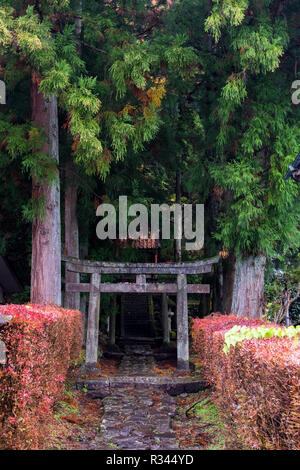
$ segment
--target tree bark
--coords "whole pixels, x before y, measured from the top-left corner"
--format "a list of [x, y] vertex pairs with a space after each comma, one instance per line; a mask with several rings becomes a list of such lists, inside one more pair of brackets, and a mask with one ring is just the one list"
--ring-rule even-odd
[[226, 314], [231, 313], [232, 309], [232, 304], [234, 287], [235, 275], [235, 256], [231, 253], [228, 257], [222, 261], [223, 267], [223, 307], [221, 311]]
[[[65, 191], [65, 254], [79, 259], [79, 238], [77, 212], [77, 195], [78, 185], [76, 179], [73, 162], [71, 158], [68, 158], [65, 166], [65, 180], [66, 184]], [[80, 310], [80, 293], [70, 292], [65, 292], [65, 308]], [[80, 277], [79, 273], [70, 272], [66, 270], [65, 273], [65, 283], [80, 283]]]
[[[79, 234], [77, 212], [77, 203], [78, 185], [76, 177], [75, 166], [70, 154], [67, 158], [65, 166], [65, 251], [66, 255], [79, 258]], [[82, 30], [82, 0], [77, 0], [75, 3], [75, 36], [77, 40], [77, 49], [78, 55], [81, 55], [80, 38]], [[65, 308], [80, 310], [80, 293], [65, 293]], [[72, 273], [65, 270], [65, 283], [71, 282], [80, 283], [80, 275], [77, 273]]]
[[264, 277], [266, 258], [264, 255], [259, 255], [255, 256], [249, 256], [248, 258], [240, 259], [236, 261], [233, 290], [231, 311], [239, 316], [246, 316], [250, 318], [261, 318], [263, 313], [264, 297]]
[[[55, 180], [50, 185], [48, 181], [41, 182], [32, 181], [32, 194], [33, 198], [42, 198], [44, 205], [44, 214], [36, 216], [32, 224], [32, 254], [31, 277], [31, 302], [42, 304], [50, 303], [58, 305], [61, 305], [61, 247], [60, 192], [59, 173], [57, 169]], [[53, 94], [48, 100], [38, 91], [38, 80], [37, 75], [35, 72], [32, 79], [31, 94], [32, 116], [32, 121], [35, 126], [44, 128], [46, 139], [41, 151], [49, 156], [57, 165], [59, 160], [58, 141], [58, 127], [57, 100]]]
[[79, 52], [80, 54], [80, 43], [79, 41], [81, 36], [82, 30], [82, 0], [78, 0], [76, 1], [75, 10], [75, 35], [78, 40], [78, 44]]

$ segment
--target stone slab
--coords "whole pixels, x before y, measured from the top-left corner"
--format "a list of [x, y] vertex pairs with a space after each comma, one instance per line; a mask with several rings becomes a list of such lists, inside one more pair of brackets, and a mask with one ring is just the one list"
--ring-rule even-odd
[[111, 391], [119, 388], [130, 387], [137, 389], [159, 389], [175, 396], [184, 393], [195, 393], [206, 388], [205, 384], [201, 377], [189, 377], [155, 376], [135, 376], [121, 375], [119, 376], [113, 376], [109, 378], [86, 379], [78, 380], [77, 383], [77, 388], [82, 389], [86, 387], [88, 394], [94, 396], [99, 395], [99, 399], [103, 396], [107, 396]]

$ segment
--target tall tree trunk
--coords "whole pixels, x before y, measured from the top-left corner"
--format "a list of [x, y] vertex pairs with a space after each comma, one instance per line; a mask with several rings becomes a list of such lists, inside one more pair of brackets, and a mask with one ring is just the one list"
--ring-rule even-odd
[[[65, 254], [79, 259], [79, 234], [77, 212], [77, 200], [78, 186], [76, 177], [75, 166], [70, 155], [67, 158], [65, 166]], [[80, 39], [82, 28], [82, 0], [76, 0], [74, 5], [75, 9], [75, 36], [77, 40], [77, 49], [78, 55], [81, 55]], [[65, 293], [65, 307], [80, 310], [80, 293]], [[65, 282], [80, 283], [80, 277], [79, 273], [68, 272], [66, 269], [65, 274]]]
[[231, 311], [239, 316], [246, 316], [252, 318], [261, 318], [263, 313], [264, 289], [264, 277], [266, 258], [264, 255], [258, 255], [256, 256], [249, 256], [248, 258], [240, 259], [236, 261]]
[[[32, 226], [32, 255], [31, 278], [31, 302], [43, 304], [50, 303], [61, 305], [61, 237], [60, 204], [60, 191], [59, 172], [57, 171], [55, 180], [49, 184], [46, 180], [42, 183], [33, 180], [33, 198], [42, 198], [44, 202], [44, 212], [43, 217], [39, 214], [34, 220]], [[45, 133], [46, 139], [41, 151], [46, 154], [57, 164], [59, 160], [58, 139], [58, 127], [57, 100], [53, 94], [48, 100], [38, 91], [38, 75], [34, 73], [32, 79], [31, 93], [32, 119], [34, 125], [43, 128]]]
[[222, 261], [223, 267], [223, 305], [222, 312], [226, 314], [231, 313], [232, 309], [232, 304], [234, 287], [235, 275], [235, 270], [236, 262], [235, 257], [231, 252], [228, 257]]
[[[78, 40], [79, 41], [81, 36], [82, 30], [82, 4], [83, 4], [82, 0], [76, 0], [75, 3], [75, 11], [76, 9], [75, 16], [75, 35]], [[81, 46], [79, 42], [78, 42], [78, 48], [80, 54]]]
[[[77, 194], [78, 186], [73, 162], [71, 158], [69, 157], [66, 162], [65, 169], [65, 254], [79, 259], [79, 238], [77, 212]], [[65, 307], [80, 310], [80, 293], [70, 292], [65, 292]], [[72, 272], [65, 270], [65, 283], [80, 283], [80, 277], [79, 273]]]

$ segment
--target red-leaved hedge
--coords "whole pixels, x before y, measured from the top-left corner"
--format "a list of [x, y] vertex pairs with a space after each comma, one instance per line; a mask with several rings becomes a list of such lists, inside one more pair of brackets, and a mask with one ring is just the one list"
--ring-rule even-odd
[[300, 344], [293, 339], [283, 338], [275, 338], [244, 340], [231, 347], [227, 356], [223, 351], [225, 333], [235, 325], [253, 327], [260, 326], [263, 322], [257, 319], [249, 319], [232, 315], [214, 315], [194, 320], [192, 327], [193, 347], [198, 358], [207, 382], [214, 387], [214, 399], [223, 422], [227, 449], [300, 449]]
[[0, 307], [0, 314], [10, 315], [13, 317], [9, 324], [0, 329], [0, 338], [7, 346], [7, 366], [0, 370], [0, 448], [13, 449], [42, 449], [45, 442], [52, 417], [52, 406], [62, 395], [67, 371], [71, 364], [79, 361], [81, 350], [81, 312], [72, 310], [68, 310], [54, 306], [29, 305], [5, 305]]

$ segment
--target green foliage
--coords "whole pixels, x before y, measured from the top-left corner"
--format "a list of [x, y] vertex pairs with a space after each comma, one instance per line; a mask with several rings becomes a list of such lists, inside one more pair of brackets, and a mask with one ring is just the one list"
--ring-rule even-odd
[[243, 27], [239, 30], [233, 32], [234, 37], [232, 45], [240, 55], [240, 64], [243, 70], [249, 70], [249, 72], [257, 74], [261, 73], [273, 72], [280, 66], [280, 57], [284, 54], [284, 49], [289, 42], [289, 38], [287, 28], [285, 22], [281, 19], [276, 18], [273, 25], [268, 17], [264, 17], [262, 21], [255, 25]]
[[222, 424], [218, 410], [215, 404], [212, 402], [210, 397], [204, 397], [195, 406], [192, 411], [195, 417], [199, 419], [200, 423], [203, 423], [203, 426], [209, 426], [209, 436], [212, 437], [207, 450], [223, 450], [225, 446], [225, 443]]
[[[39, 18], [38, 14], [34, 13], [34, 6], [29, 6], [24, 14], [14, 19], [11, 18], [8, 22], [11, 27], [10, 35], [16, 37], [16, 45], [19, 49], [22, 56], [27, 58], [33, 65], [35, 67], [39, 69], [44, 69], [49, 67], [55, 60], [55, 54], [53, 48], [51, 45], [51, 25], [47, 19], [41, 22]], [[11, 45], [15, 48], [14, 44]]]
[[229, 81], [222, 91], [218, 112], [221, 121], [220, 130], [217, 140], [217, 151], [220, 163], [211, 169], [211, 173], [218, 187], [230, 195], [222, 206], [217, 239], [222, 241], [224, 246], [235, 251], [236, 255], [262, 252], [270, 256], [279, 250], [284, 251], [299, 246], [299, 232], [296, 228], [299, 223], [299, 187], [283, 180], [283, 175], [294, 156], [298, 154], [299, 130], [297, 123], [297, 114], [290, 104], [287, 88], [285, 93], [277, 94], [278, 88], [283, 87], [284, 75], [278, 72], [275, 76], [257, 77], [253, 80], [248, 80], [247, 91], [244, 82], [239, 79], [239, 83], [244, 87], [232, 85], [235, 81]]
[[[153, 138], [159, 127], [158, 105], [150, 105], [148, 114], [139, 113], [135, 116], [122, 112], [122, 105], [117, 109], [121, 97], [128, 100], [128, 90], [134, 86], [138, 90], [146, 90], [151, 82], [146, 74], [152, 74], [152, 68], [158, 65], [159, 55], [153, 52], [149, 53], [148, 43], [136, 40], [126, 32], [126, 18], [121, 20], [111, 7], [106, 7], [106, 13], [111, 13], [113, 20], [108, 21], [100, 5], [96, 16], [100, 29], [105, 28], [105, 38], [107, 51], [106, 62], [102, 66], [110, 74], [118, 100], [112, 103], [109, 95], [109, 108], [103, 106], [103, 114], [100, 114], [101, 100], [97, 95], [101, 88], [96, 84], [97, 76], [92, 77], [78, 53], [78, 42], [74, 36], [74, 24], [55, 24], [57, 32], [53, 34], [53, 23], [55, 17], [49, 16], [51, 9], [67, 7], [69, 2], [55, 2], [45, 10], [42, 4], [43, 15], [39, 16], [33, 6], [28, 7], [25, 13], [15, 17], [12, 9], [6, 8], [0, 10], [0, 21], [4, 37], [1, 44], [1, 50], [9, 60], [16, 62], [18, 56], [24, 58], [31, 68], [38, 70], [41, 76], [40, 91], [46, 96], [57, 94], [60, 106], [69, 116], [67, 126], [73, 138], [73, 150], [76, 161], [84, 167], [88, 174], [98, 174], [104, 179], [109, 170], [111, 159], [124, 158], [129, 141], [137, 152], [143, 144]], [[108, 111], [113, 117], [113, 124], [100, 126], [100, 122]], [[91, 28], [87, 28], [87, 39], [91, 39]], [[122, 38], [127, 37], [127, 45], [123, 47]], [[122, 33], [118, 39], [116, 35], [118, 31]], [[183, 64], [188, 65], [188, 58]], [[95, 33], [100, 34], [97, 27]]]
[[36, 196], [32, 198], [27, 202], [27, 204], [22, 205], [22, 214], [25, 221], [30, 222], [30, 223], [34, 221], [36, 217], [40, 217], [43, 222], [45, 219], [46, 214], [45, 207], [45, 201], [43, 197], [44, 196]]
[[57, 67], [50, 69], [48, 73], [46, 74], [39, 87], [39, 89], [44, 95], [49, 97], [53, 94], [57, 94], [65, 89], [69, 84], [69, 77], [71, 72], [71, 68], [69, 64], [65, 60], [61, 60], [57, 65]]
[[223, 350], [225, 354], [228, 354], [231, 346], [235, 346], [238, 342], [246, 340], [257, 339], [264, 339], [276, 337], [280, 338], [285, 337], [293, 339], [297, 342], [300, 331], [300, 326], [291, 326], [287, 328], [278, 328], [271, 326], [270, 327], [264, 326], [260, 326], [255, 328], [251, 328], [244, 326], [236, 325], [225, 333], [225, 338]]
[[256, 253], [263, 252], [270, 256], [274, 253], [274, 249], [280, 247], [281, 251], [292, 247], [296, 248], [299, 243], [299, 232], [292, 228], [297, 226], [299, 216], [297, 196], [299, 189], [283, 182], [282, 175], [278, 170], [279, 162], [278, 158], [272, 158], [270, 171], [266, 173], [260, 165], [260, 157], [251, 160], [241, 158], [223, 165], [217, 166], [210, 171], [217, 184], [230, 190], [233, 198], [228, 204], [219, 221], [220, 232], [215, 236], [223, 242], [226, 247], [233, 248], [236, 254], [252, 252]]
[[247, 96], [247, 92], [244, 81], [240, 78], [238, 77], [234, 77], [234, 79], [229, 81], [228, 82], [225, 86], [222, 91], [222, 98], [226, 100], [231, 101], [234, 103], [239, 105]]
[[210, 14], [205, 23], [205, 30], [212, 33], [216, 41], [220, 40], [221, 34], [221, 28], [228, 24], [231, 26], [237, 26], [241, 24], [245, 16], [245, 10], [247, 9], [249, 2], [248, 0], [213, 0], [214, 5]]
[[147, 48], [143, 43], [139, 49], [140, 50], [133, 49], [129, 46], [122, 49], [122, 57], [113, 64], [110, 69], [110, 74], [112, 81], [116, 87], [117, 95], [121, 98], [125, 96], [127, 90], [126, 79], [127, 77], [138, 88], [145, 89], [147, 82], [145, 77], [145, 73], [150, 73], [151, 63], [157, 59], [157, 57], [149, 56]]

